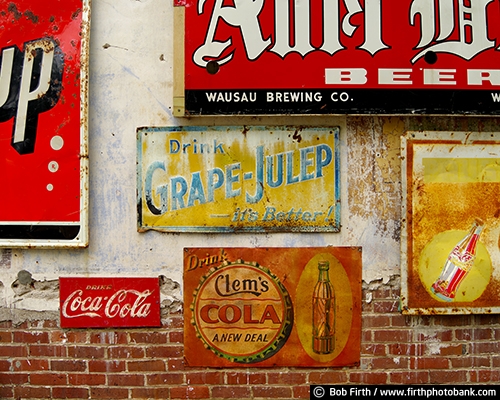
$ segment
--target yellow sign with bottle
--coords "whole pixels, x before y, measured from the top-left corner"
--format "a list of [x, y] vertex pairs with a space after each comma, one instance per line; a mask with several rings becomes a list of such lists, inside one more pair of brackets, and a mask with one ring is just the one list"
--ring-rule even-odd
[[139, 231], [153, 229], [162, 231], [209, 232], [233, 232], [237, 231], [260, 232], [285, 231], [310, 232], [336, 232], [340, 230], [340, 199], [339, 128], [273, 127], [166, 127], [162, 128], [142, 128], [138, 130], [138, 226]]

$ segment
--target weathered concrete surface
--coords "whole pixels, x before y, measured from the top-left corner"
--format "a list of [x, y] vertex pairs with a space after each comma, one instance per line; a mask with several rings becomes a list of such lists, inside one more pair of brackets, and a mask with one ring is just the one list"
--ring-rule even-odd
[[[344, 117], [316, 116], [292, 117], [176, 118], [172, 117], [173, 55], [172, 2], [161, 0], [126, 0], [122, 1], [92, 0], [90, 54], [89, 152], [90, 172], [90, 244], [87, 249], [71, 250], [46, 250], [32, 249], [0, 250], [0, 319], [47, 318], [58, 314], [58, 290], [55, 284], [59, 276], [163, 276], [162, 307], [176, 309], [182, 306], [182, 247], [211, 246], [266, 247], [345, 245], [363, 246], [363, 281], [384, 284], [400, 273], [401, 184], [399, 150], [400, 136], [407, 130], [495, 130], [498, 123], [497, 119], [425, 117]], [[339, 126], [341, 131], [341, 232], [324, 234], [239, 234], [235, 235], [169, 234], [155, 232], [137, 233], [136, 207], [136, 127], [148, 126], [206, 125], [292, 125]], [[35, 287], [15, 283], [21, 270], [30, 272]]]

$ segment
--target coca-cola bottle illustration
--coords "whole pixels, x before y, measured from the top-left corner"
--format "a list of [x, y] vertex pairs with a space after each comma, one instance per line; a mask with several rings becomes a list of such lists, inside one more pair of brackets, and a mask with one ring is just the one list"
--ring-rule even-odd
[[477, 217], [469, 231], [465, 237], [453, 248], [446, 261], [440, 275], [431, 287], [431, 291], [440, 299], [451, 302], [455, 299], [456, 292], [464, 279], [473, 266], [476, 255], [476, 247], [480, 236], [484, 227], [484, 222]]
[[335, 347], [335, 321], [336, 317], [335, 296], [334, 289], [329, 277], [329, 261], [318, 261], [318, 267], [319, 273], [318, 280], [314, 288], [312, 303], [313, 314], [312, 329], [313, 342], [312, 347], [314, 352], [320, 354], [329, 354], [333, 352]]

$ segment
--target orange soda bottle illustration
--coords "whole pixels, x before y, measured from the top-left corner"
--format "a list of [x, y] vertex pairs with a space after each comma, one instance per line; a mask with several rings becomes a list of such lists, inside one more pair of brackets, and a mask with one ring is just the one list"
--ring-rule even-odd
[[335, 321], [336, 317], [335, 296], [334, 289], [329, 277], [329, 261], [318, 261], [318, 267], [319, 273], [318, 280], [314, 288], [312, 300], [313, 317], [312, 326], [312, 331], [313, 340], [312, 347], [314, 352], [318, 354], [329, 354], [333, 352], [335, 347]]

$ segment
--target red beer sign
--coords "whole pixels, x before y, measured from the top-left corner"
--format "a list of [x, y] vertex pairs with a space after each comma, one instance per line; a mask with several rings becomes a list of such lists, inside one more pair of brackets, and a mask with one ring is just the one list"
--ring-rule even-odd
[[90, 14], [88, 0], [15, 0], [0, 2], [0, 185], [3, 189], [0, 204], [0, 246], [82, 247], [87, 245], [87, 146], [87, 83], [89, 18]]
[[61, 277], [59, 281], [60, 287], [60, 315], [62, 328], [111, 327], [155, 327], [160, 326], [160, 305], [159, 282], [158, 278], [93, 278]]
[[[184, 37], [184, 90], [173, 94], [176, 105], [185, 101], [185, 114], [324, 114], [393, 114], [398, 113], [409, 114], [500, 114], [500, 52], [500, 10], [496, 1], [490, 0], [289, 0], [230, 1], [226, 0], [185, 0], [176, 2], [178, 7], [183, 7], [184, 28], [180, 29]], [[182, 115], [182, 103], [176, 111]]]

